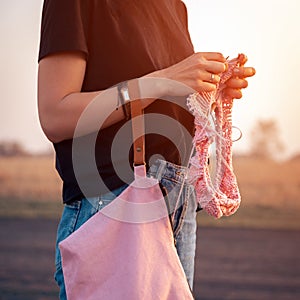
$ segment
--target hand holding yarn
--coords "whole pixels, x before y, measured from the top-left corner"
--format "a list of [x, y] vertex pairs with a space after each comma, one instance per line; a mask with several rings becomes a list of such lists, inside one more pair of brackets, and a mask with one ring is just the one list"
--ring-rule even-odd
[[247, 59], [246, 55], [240, 53], [238, 57], [239, 63], [233, 70], [232, 75], [226, 82], [226, 86], [224, 89], [224, 93], [227, 97], [239, 99], [242, 98], [242, 92], [241, 90], [248, 87], [248, 82], [246, 78], [254, 76], [256, 74], [256, 70], [252, 67], [244, 67], [244, 66], [248, 59]]
[[[233, 98], [226, 94], [227, 82], [235, 76], [234, 70], [246, 70], [239, 67], [246, 61], [245, 55], [239, 54], [237, 58], [228, 61], [228, 67], [226, 71], [222, 73], [216, 91], [195, 93], [190, 95], [187, 100], [187, 106], [195, 117], [195, 135], [193, 141], [195, 151], [195, 155], [190, 159], [189, 181], [194, 184], [198, 202], [201, 206], [208, 214], [218, 218], [231, 215], [238, 209], [241, 199], [235, 175], [233, 172], [232, 157], [232, 117], [231, 117], [233, 102]], [[213, 178], [211, 178], [208, 164], [209, 148], [214, 141], [216, 145], [216, 171]], [[210, 116], [212, 116], [213, 123], [211, 125]], [[212, 110], [212, 103], [214, 105]]]

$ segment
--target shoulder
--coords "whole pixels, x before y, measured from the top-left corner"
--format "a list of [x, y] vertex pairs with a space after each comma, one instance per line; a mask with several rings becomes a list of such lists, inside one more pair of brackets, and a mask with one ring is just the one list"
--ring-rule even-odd
[[87, 13], [88, 15], [87, 4], [85, 4], [91, 0], [44, 0], [43, 7], [40, 38], [40, 47], [39, 60], [49, 54], [64, 51], [79, 51], [83, 52], [87, 55], [88, 52], [86, 40], [86, 36], [88, 20]]

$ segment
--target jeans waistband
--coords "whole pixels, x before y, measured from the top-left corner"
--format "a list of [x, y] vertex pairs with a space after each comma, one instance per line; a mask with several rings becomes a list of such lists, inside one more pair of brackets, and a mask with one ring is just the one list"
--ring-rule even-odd
[[152, 176], [156, 178], [160, 181], [162, 178], [169, 179], [176, 182], [181, 183], [185, 181], [185, 176], [187, 171], [187, 167], [177, 165], [173, 163], [165, 161], [166, 160], [156, 160], [151, 166], [148, 171], [149, 176]]

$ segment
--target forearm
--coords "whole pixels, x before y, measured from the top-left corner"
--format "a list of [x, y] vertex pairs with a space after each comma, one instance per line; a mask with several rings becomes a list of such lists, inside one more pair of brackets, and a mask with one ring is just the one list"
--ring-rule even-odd
[[[58, 100], [54, 106], [50, 99], [43, 102], [44, 104], [39, 106], [39, 112], [41, 124], [44, 131], [49, 140], [56, 143], [64, 140], [73, 138], [76, 129], [76, 136], [85, 135], [97, 131], [101, 128], [106, 128], [120, 121], [125, 118], [124, 111], [120, 105], [118, 91], [117, 87], [113, 87], [102, 91], [90, 92], [86, 93], [80, 92], [70, 93], [59, 101]], [[141, 96], [144, 108], [149, 105], [157, 98], [163, 95], [163, 87], [159, 84], [159, 80], [143, 77], [138, 79], [141, 90]], [[47, 95], [39, 95], [39, 97], [47, 97]], [[49, 106], [44, 103], [52, 103]], [[78, 125], [80, 119], [80, 127]]]
[[[118, 103], [118, 97], [117, 88], [113, 88], [102, 91], [87, 93], [81, 93], [86, 69], [86, 62], [81, 53], [61, 53], [44, 58], [39, 64], [38, 89], [39, 114], [42, 127], [47, 137], [53, 142], [58, 142], [63, 140], [72, 138], [76, 130], [76, 135], [84, 135], [100, 129], [99, 127], [102, 123], [102, 128], [110, 126], [124, 118], [123, 109], [116, 110]], [[185, 96], [195, 91], [204, 91], [208, 92], [216, 89], [216, 84], [219, 79], [219, 75], [226, 69], [224, 57], [219, 53], [197, 53], [176, 64], [165, 69], [156, 71], [138, 79], [141, 93], [140, 95], [144, 108], [155, 100], [165, 95], [174, 96]], [[76, 129], [78, 122], [84, 112], [88, 109], [88, 116], [87, 121], [80, 125], [80, 130]], [[211, 78], [215, 78], [214, 82], [210, 82]]]
[[[71, 93], [63, 98], [54, 105], [39, 105], [39, 112], [41, 124], [44, 131], [49, 140], [53, 142], [59, 142], [73, 137], [76, 129], [76, 134], [83, 135], [99, 130], [100, 121], [104, 128], [124, 119], [123, 109], [117, 109], [118, 101], [118, 95], [116, 87], [107, 90], [87, 93]], [[84, 112], [88, 114], [88, 118], [84, 118], [89, 122], [81, 122], [79, 127], [77, 127], [81, 116]]]

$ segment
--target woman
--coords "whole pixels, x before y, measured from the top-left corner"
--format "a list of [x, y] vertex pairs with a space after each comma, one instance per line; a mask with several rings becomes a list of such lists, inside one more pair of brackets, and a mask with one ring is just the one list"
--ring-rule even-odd
[[[188, 157], [182, 157], [178, 149], [182, 147], [190, 148], [190, 141], [181, 134], [183, 126], [192, 136], [193, 130], [193, 118], [186, 110], [170, 101], [158, 100], [167, 97], [175, 97], [182, 104], [191, 91], [214, 91], [220, 79], [220, 74], [227, 69], [226, 60], [221, 53], [194, 53], [193, 46], [187, 29], [187, 13], [184, 3], [178, 0], [151, 0], [147, 1], [125, 0], [44, 0], [39, 58], [38, 91], [38, 101], [40, 121], [45, 134], [54, 145], [56, 153], [56, 168], [63, 181], [63, 201], [65, 205], [58, 231], [57, 244], [69, 235], [100, 209], [114, 199], [126, 186], [130, 181], [132, 174], [121, 179], [113, 168], [114, 159], [111, 155], [111, 148], [115, 135], [126, 121], [123, 109], [116, 109], [121, 90], [116, 86], [125, 81], [138, 78], [142, 91], [147, 95], [151, 94], [152, 99], [142, 99], [145, 114], [152, 113], [170, 117], [176, 121], [176, 127], [172, 122], [168, 124], [163, 117], [160, 126], [165, 128], [165, 132], [177, 132], [180, 137], [175, 145], [168, 137], [153, 133], [146, 135], [146, 160], [149, 175], [158, 178], [166, 191], [178, 191], [183, 178]], [[72, 148], [73, 136], [80, 117], [96, 97], [100, 98], [99, 118], [109, 115], [99, 131], [95, 123], [81, 130], [79, 139], [84, 139], [97, 132], [97, 142], [95, 146], [97, 169], [103, 181], [110, 192], [93, 189], [93, 175], [84, 169], [82, 178], [86, 178], [90, 186], [89, 192], [83, 191], [74, 170], [72, 158]], [[175, 222], [173, 226], [177, 250], [191, 288], [193, 283], [196, 228], [196, 206], [192, 186], [185, 185], [175, 217]], [[246, 77], [254, 75], [255, 69], [248, 67], [240, 67], [235, 70], [234, 77], [228, 80], [225, 92], [232, 98], [242, 98], [241, 89], [247, 87]], [[59, 247], [56, 248], [56, 279], [60, 287], [60, 299], [66, 299]], [[128, 163], [128, 153], [124, 150], [118, 158], [118, 164]], [[171, 208], [175, 206], [175, 196], [169, 198]], [[180, 217], [184, 218], [183, 223], [179, 222]]]

